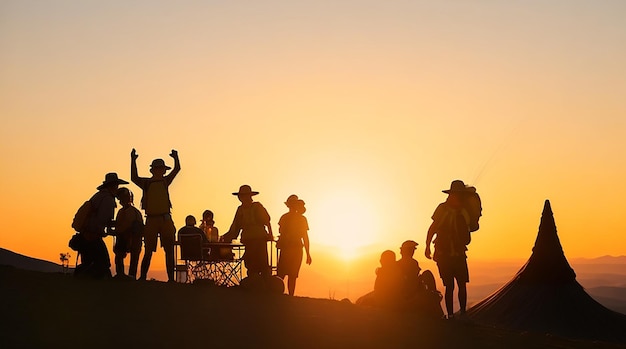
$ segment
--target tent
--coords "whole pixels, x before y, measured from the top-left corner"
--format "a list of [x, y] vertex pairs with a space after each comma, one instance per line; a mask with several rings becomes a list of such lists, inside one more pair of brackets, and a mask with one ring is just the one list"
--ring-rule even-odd
[[567, 261], [558, 237], [550, 202], [546, 199], [536, 240], [530, 258], [511, 280], [494, 293], [467, 310], [467, 317], [477, 322], [506, 328], [552, 334], [572, 338], [626, 342], [626, 315], [612, 311], [601, 305], [585, 292], [584, 288], [576, 281], [576, 274]]

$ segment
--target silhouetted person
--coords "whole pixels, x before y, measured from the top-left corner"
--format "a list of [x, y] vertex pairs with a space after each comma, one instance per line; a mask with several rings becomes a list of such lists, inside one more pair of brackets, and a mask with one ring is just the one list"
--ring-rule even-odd
[[469, 282], [469, 276], [466, 253], [469, 240], [469, 215], [462, 204], [463, 195], [469, 191], [462, 180], [453, 180], [449, 190], [442, 190], [449, 195], [446, 201], [438, 205], [432, 217], [433, 221], [427, 233], [425, 254], [427, 258], [431, 259], [431, 251], [430, 246], [432, 239], [436, 236], [434, 243], [435, 250], [432, 258], [436, 261], [441, 279], [445, 287], [445, 303], [448, 318], [453, 318], [453, 296], [455, 285], [455, 279], [458, 287], [458, 297], [461, 315], [465, 315], [467, 299], [466, 283]]
[[107, 234], [111, 232], [116, 205], [115, 199], [115, 195], [120, 184], [128, 184], [128, 182], [118, 178], [117, 173], [108, 173], [101, 185], [97, 187], [98, 192], [93, 195], [90, 199], [94, 211], [89, 217], [85, 231], [83, 233], [85, 240], [81, 253], [81, 266], [77, 267], [75, 272], [77, 276], [90, 276], [96, 278], [103, 278], [111, 276], [110, 267], [111, 265], [108, 250], [103, 239]]
[[287, 276], [287, 286], [289, 295], [294, 296], [296, 284], [303, 258], [303, 246], [307, 256], [306, 263], [310, 265], [312, 261], [310, 254], [308, 232], [309, 228], [307, 220], [303, 215], [306, 211], [304, 200], [299, 200], [296, 195], [290, 195], [285, 204], [290, 210], [282, 216], [278, 222], [280, 234], [277, 245], [280, 250], [280, 255], [277, 266], [277, 276], [284, 279]]
[[397, 263], [395, 253], [390, 250], [386, 250], [381, 253], [380, 260], [380, 267], [376, 269], [376, 277], [374, 285], [374, 291], [360, 297], [355, 304], [362, 305], [398, 309], [399, 306], [403, 304], [405, 298], [402, 294], [403, 278]]
[[235, 216], [228, 232], [221, 237], [221, 241], [230, 242], [235, 239], [241, 234], [241, 243], [245, 245], [245, 252], [243, 257], [248, 276], [252, 276], [256, 275], [267, 276], [271, 275], [271, 271], [268, 260], [267, 241], [273, 241], [273, 236], [270, 221], [270, 217], [267, 211], [260, 202], [255, 202], [252, 197], [260, 193], [252, 190], [249, 185], [242, 185], [239, 189], [239, 191], [232, 194], [237, 196], [241, 204], [237, 209]]
[[185, 226], [184, 226], [178, 230], [178, 237], [189, 235], [196, 235], [201, 236], [203, 243], [209, 242], [205, 235], [203, 231], [198, 227], [196, 225], [197, 222], [195, 217], [192, 215], [187, 215], [185, 221]]
[[172, 207], [168, 190], [169, 186], [181, 169], [178, 154], [176, 150], [172, 150], [170, 155], [174, 160], [174, 167], [168, 175], [164, 174], [172, 168], [166, 166], [164, 160], [156, 159], [152, 161], [150, 171], [153, 177], [147, 178], [139, 177], [137, 170], [136, 160], [138, 156], [135, 149], [132, 149], [131, 156], [131, 179], [143, 192], [141, 203], [146, 215], [146, 224], [144, 230], [144, 234], [145, 250], [141, 265], [141, 271], [140, 280], [146, 280], [151, 261], [152, 253], [156, 252], [157, 244], [157, 238], [159, 238], [165, 253], [166, 268], [169, 282], [175, 282], [174, 271], [175, 260], [174, 251], [174, 247], [176, 228], [172, 219], [170, 211]]
[[417, 292], [422, 287], [419, 276], [421, 269], [417, 260], [413, 258], [416, 247], [419, 244], [414, 241], [408, 240], [403, 242], [400, 248], [401, 257], [397, 262], [399, 270], [403, 277], [404, 289], [403, 293], [408, 296]]
[[[126, 187], [118, 188], [117, 197], [122, 207], [117, 213], [115, 223], [115, 244], [113, 249], [115, 257], [116, 278], [122, 279], [127, 278], [135, 280], [137, 276], [137, 271], [142, 245], [142, 237], [144, 224], [141, 212], [133, 205], [134, 197], [132, 192]], [[130, 251], [130, 260], [127, 276], [124, 271], [124, 260]]]
[[203, 212], [201, 223], [199, 227], [204, 233], [206, 237], [208, 242], [218, 242], [219, 238], [219, 232], [218, 228], [213, 225], [215, 224], [214, 217], [214, 213], [208, 209]]

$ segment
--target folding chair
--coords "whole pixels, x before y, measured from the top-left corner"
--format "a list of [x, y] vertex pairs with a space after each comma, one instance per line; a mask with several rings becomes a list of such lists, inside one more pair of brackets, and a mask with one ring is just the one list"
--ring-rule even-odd
[[198, 279], [209, 279], [211, 275], [209, 263], [204, 257], [205, 255], [203, 245], [202, 236], [198, 234], [188, 235], [179, 235], [180, 258], [185, 264], [187, 273], [186, 282], [192, 282]]

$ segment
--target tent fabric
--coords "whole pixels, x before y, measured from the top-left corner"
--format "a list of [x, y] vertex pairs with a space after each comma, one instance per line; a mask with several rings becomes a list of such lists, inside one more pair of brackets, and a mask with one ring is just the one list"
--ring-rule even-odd
[[626, 341], [626, 316], [608, 309], [593, 299], [576, 280], [576, 274], [569, 264], [565, 256], [557, 234], [556, 227], [550, 203], [546, 200], [543, 211], [538, 233], [531, 257], [510, 281], [494, 293], [467, 310], [467, 317], [477, 322], [507, 328], [560, 335], [573, 338], [614, 341]]

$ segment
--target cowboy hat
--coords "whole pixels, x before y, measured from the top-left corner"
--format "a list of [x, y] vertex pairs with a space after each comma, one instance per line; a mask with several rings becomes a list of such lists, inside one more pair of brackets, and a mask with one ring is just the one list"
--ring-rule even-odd
[[113, 184], [117, 185], [124, 184], [128, 184], [130, 183], [124, 180], [120, 179], [119, 180], [117, 173], [107, 173], [103, 182], [100, 186], [97, 187], [97, 191], [98, 190], [104, 189], [103, 188]]
[[451, 182], [450, 189], [446, 190], [442, 190], [443, 193], [447, 193], [448, 194], [452, 192], [466, 192], [468, 191], [468, 187], [466, 186], [462, 180], [455, 180]]
[[259, 194], [259, 192], [253, 191], [249, 185], [241, 185], [238, 192], [231, 193], [234, 195], [248, 195], [253, 196]]
[[153, 160], [150, 166], [152, 168], [158, 168], [163, 167], [167, 170], [169, 170], [172, 168], [168, 166], [167, 166], [164, 161], [163, 159], [156, 159], [154, 160]]

